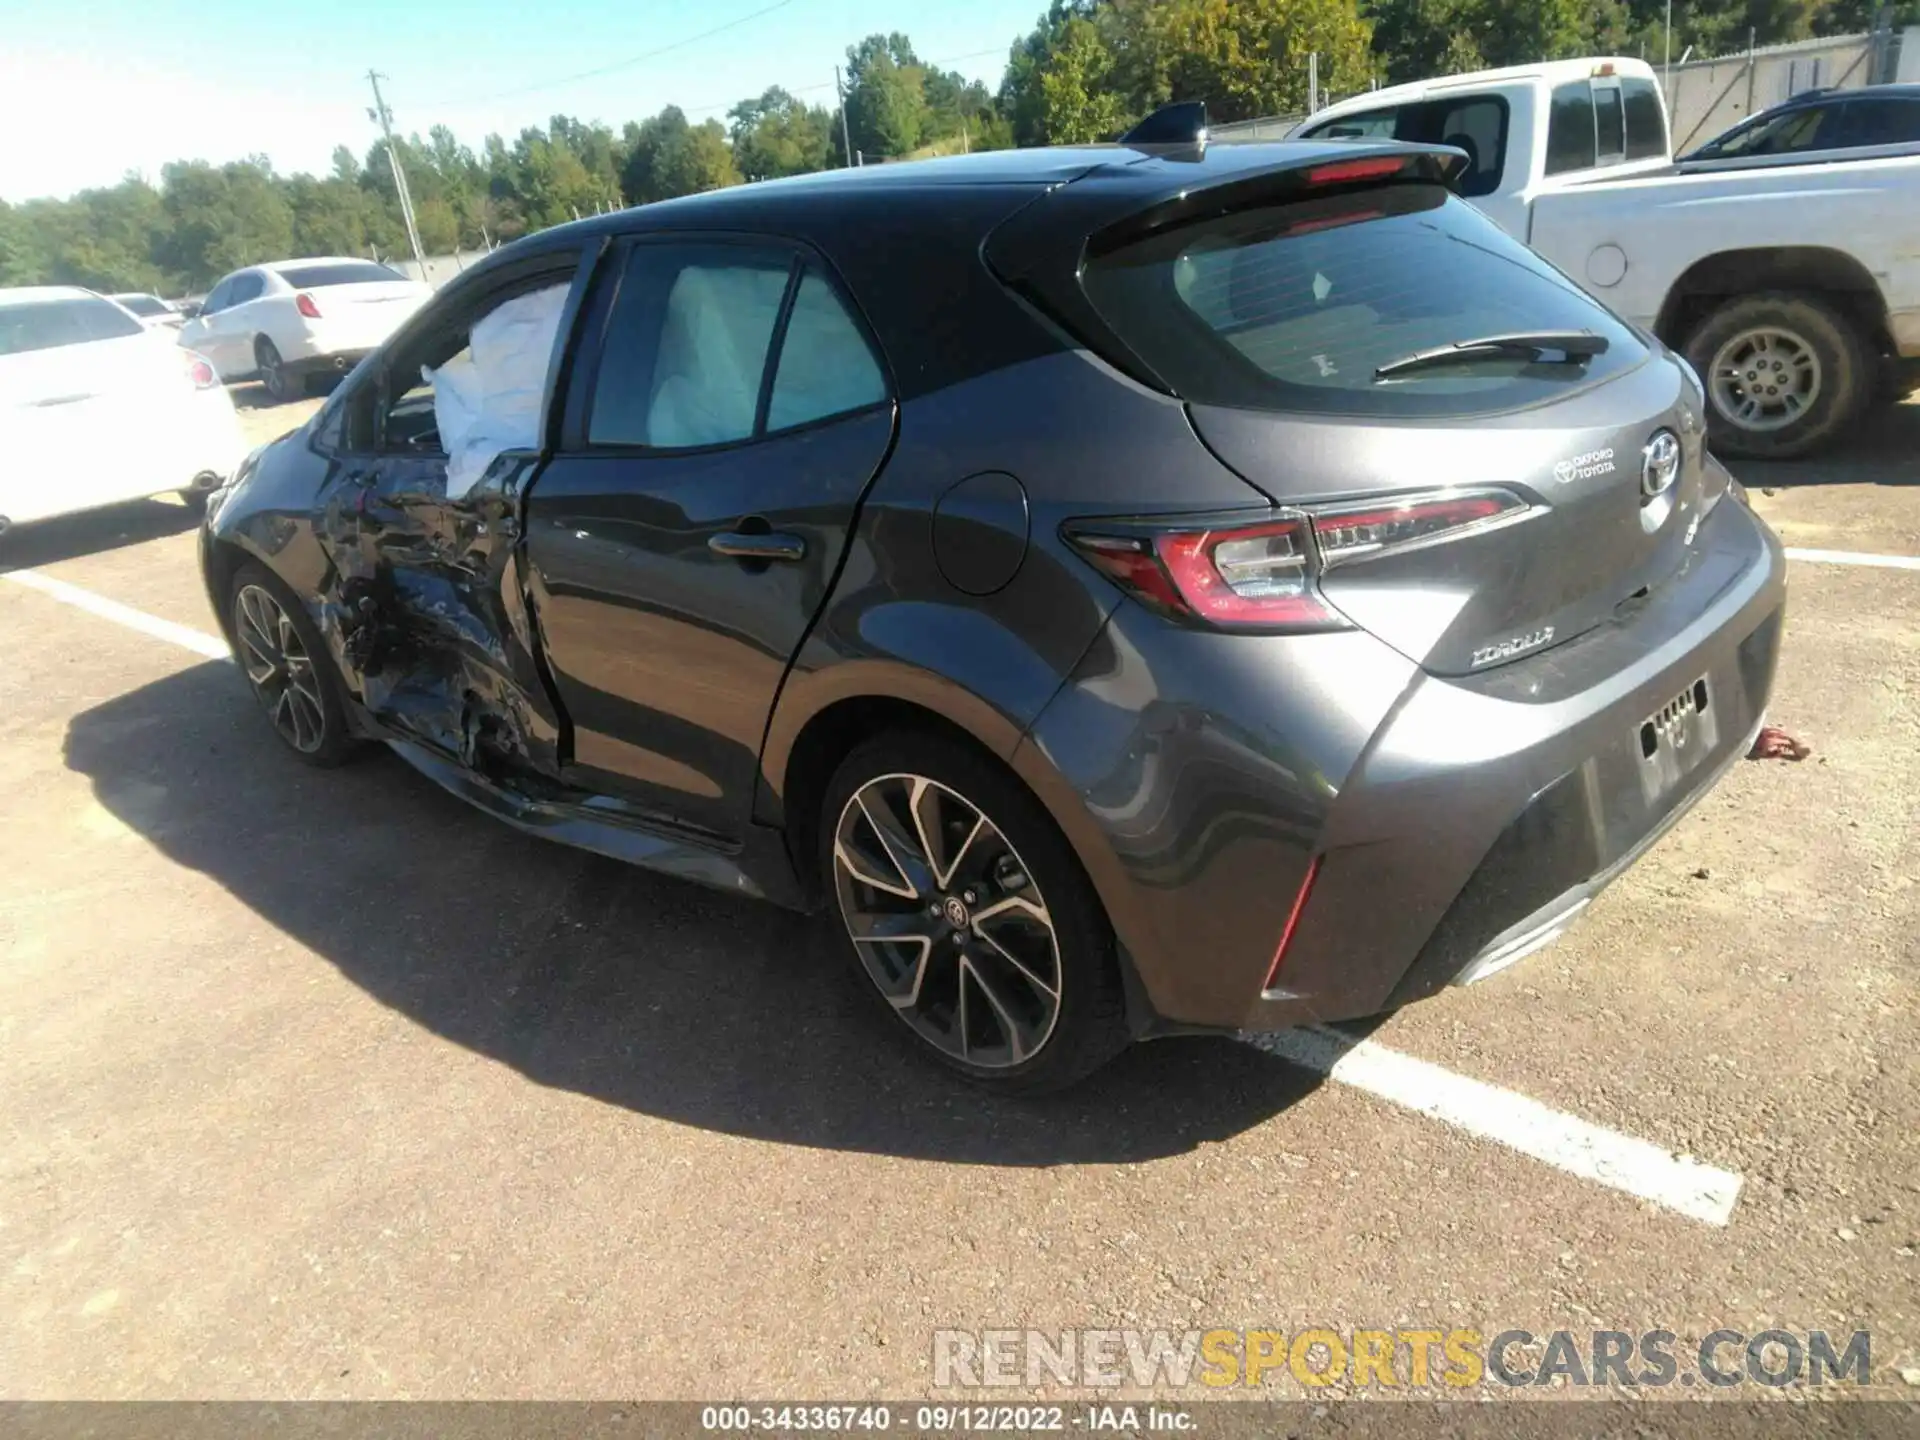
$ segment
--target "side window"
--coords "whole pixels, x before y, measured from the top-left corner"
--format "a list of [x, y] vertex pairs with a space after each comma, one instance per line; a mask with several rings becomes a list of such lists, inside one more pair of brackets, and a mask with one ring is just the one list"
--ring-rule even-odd
[[1829, 148], [1839, 143], [1841, 107], [1824, 106], [1811, 109], [1778, 131], [1775, 138], [1761, 148], [1760, 153], [1788, 153]]
[[208, 295], [202, 306], [201, 315], [209, 315], [225, 308], [231, 303], [233, 277], [226, 277], [221, 280]]
[[1843, 130], [1843, 144], [1856, 146], [1874, 146], [1920, 142], [1920, 100], [1884, 99], [1851, 100], [1846, 107], [1847, 123]]
[[558, 327], [572, 283], [571, 269], [534, 275], [452, 311], [396, 349], [379, 386], [367, 386], [381, 397], [382, 408], [370, 430], [380, 453], [448, 456], [448, 497], [462, 496], [501, 451], [536, 446]]
[[233, 287], [227, 302], [229, 306], [236, 306], [258, 298], [264, 290], [264, 280], [258, 273], [246, 273], [234, 277]]
[[775, 331], [793, 269], [793, 257], [785, 251], [725, 245], [639, 244], [631, 249], [609, 318], [588, 418], [587, 437], [590, 445], [682, 449], [739, 442], [756, 434], [760, 398]]
[[1762, 119], [1746, 130], [1730, 134], [1709, 148], [1715, 157], [1778, 155], [1831, 147], [1840, 142], [1839, 106], [1806, 106]]
[[1626, 130], [1626, 160], [1633, 160], [1663, 157], [1667, 152], [1668, 140], [1664, 112], [1656, 85], [1652, 81], [1635, 77], [1628, 77], [1622, 81], [1621, 89], [1623, 98]]
[[1624, 158], [1626, 143], [1621, 90], [1615, 86], [1595, 87], [1593, 94], [1596, 122], [1596, 161], [1601, 164], [1615, 163]]
[[1594, 99], [1590, 83], [1584, 79], [1558, 86], [1552, 91], [1548, 129], [1545, 174], [1552, 175], [1590, 168], [1596, 164], [1596, 136]]
[[[1460, 195], [1469, 198], [1491, 194], [1499, 188], [1504, 166], [1508, 111], [1506, 101], [1497, 97], [1483, 97], [1456, 104], [1417, 108], [1435, 110], [1417, 137], [1462, 149], [1470, 161], [1456, 189]], [[1403, 123], [1400, 139], [1416, 138]]]
[[1396, 118], [1399, 113], [1395, 108], [1340, 117], [1307, 132], [1307, 138], [1329, 139], [1340, 138], [1390, 139], [1395, 135]]
[[817, 270], [808, 267], [796, 292], [780, 348], [765, 424], [767, 432], [782, 430], [874, 405], [888, 398], [886, 381], [864, 335], [829, 282]]

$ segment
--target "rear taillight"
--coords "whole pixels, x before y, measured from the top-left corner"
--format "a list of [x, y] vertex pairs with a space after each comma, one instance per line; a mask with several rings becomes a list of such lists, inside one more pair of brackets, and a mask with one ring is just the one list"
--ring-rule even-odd
[[1529, 513], [1531, 507], [1513, 492], [1497, 489], [1430, 493], [1312, 509], [1313, 524], [1323, 563], [1330, 566], [1344, 561], [1456, 539], [1494, 524], [1506, 523]]
[[1327, 567], [1454, 540], [1525, 517], [1535, 509], [1513, 492], [1493, 488], [1446, 491], [1273, 511], [1255, 521], [1187, 519], [1161, 521], [1087, 522], [1068, 526], [1065, 537], [1084, 558], [1139, 600], [1171, 616], [1223, 628], [1291, 632], [1346, 628], [1349, 622], [1322, 597], [1316, 579]]
[[188, 377], [195, 388], [203, 390], [215, 388], [221, 384], [217, 372], [207, 359], [195, 352], [182, 352]]
[[1311, 524], [1303, 514], [1289, 513], [1255, 523], [1133, 531], [1069, 530], [1068, 540], [1096, 567], [1144, 602], [1175, 616], [1232, 628], [1309, 630], [1345, 627], [1345, 621], [1324, 602], [1313, 583]]
[[321, 319], [321, 312], [312, 296], [306, 292], [298, 292], [295, 297], [295, 306], [299, 314], [310, 319]]

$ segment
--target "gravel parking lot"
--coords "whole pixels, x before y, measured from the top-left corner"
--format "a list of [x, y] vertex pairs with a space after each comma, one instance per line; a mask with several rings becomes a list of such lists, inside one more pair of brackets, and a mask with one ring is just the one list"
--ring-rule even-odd
[[[1671, 1329], [1686, 1346], [1716, 1329], [1870, 1331], [1875, 1388], [1920, 1397], [1920, 568], [1798, 559], [1772, 720], [1813, 746], [1805, 763], [1745, 762], [1560, 944], [1483, 983], [1400, 1013], [1358, 1037], [1170, 1041], [1136, 1048], [1084, 1089], [1040, 1104], [990, 1101], [913, 1058], [886, 1033], [833, 947], [789, 916], [517, 835], [469, 810], [390, 757], [320, 775], [283, 756], [216, 641], [185, 508], [155, 501], [9, 536], [0, 566], [0, 930], [0, 1393], [12, 1397], [909, 1397], [930, 1391], [935, 1330], [1001, 1327]], [[1920, 558], [1920, 402], [1882, 413], [1842, 456], [1736, 471], [1792, 548]], [[311, 406], [245, 408], [258, 440], [292, 426]]]

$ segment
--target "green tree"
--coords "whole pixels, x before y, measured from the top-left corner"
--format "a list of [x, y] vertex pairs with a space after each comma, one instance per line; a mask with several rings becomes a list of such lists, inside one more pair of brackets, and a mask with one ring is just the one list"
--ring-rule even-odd
[[623, 147], [626, 157], [620, 176], [621, 189], [628, 204], [644, 204], [670, 197], [674, 192], [665, 188], [663, 160], [667, 152], [685, 144], [690, 125], [680, 107], [670, 105], [645, 121], [637, 123], [629, 122], [623, 131]]
[[324, 181], [300, 174], [287, 182], [286, 191], [292, 214], [293, 252], [297, 254], [340, 254], [363, 255], [383, 236], [377, 200], [357, 184], [339, 177], [337, 173]]
[[998, 97], [998, 107], [1018, 145], [1037, 145], [1047, 143], [1046, 106], [1041, 77], [1064, 40], [1070, 19], [1090, 20], [1100, 7], [1099, 0], [1054, 0], [1047, 12], [1041, 16], [1034, 30], [1012, 45]]
[[1098, 142], [1112, 139], [1134, 114], [1136, 107], [1113, 87], [1114, 58], [1093, 22], [1075, 15], [1067, 20], [1038, 76], [1039, 105], [1038, 130], [1046, 143], [1067, 144]]
[[217, 168], [200, 161], [170, 164], [163, 169], [163, 211], [167, 221], [167, 234], [159, 255], [164, 266], [193, 288], [208, 285], [229, 270], [290, 255], [293, 245], [293, 211], [283, 187], [277, 183], [266, 160], [258, 158]]
[[[1320, 85], [1330, 93], [1363, 89], [1371, 72], [1371, 25], [1359, 16], [1352, 0], [1167, 0], [1145, 12], [1144, 28], [1169, 100], [1205, 99], [1211, 118], [1226, 121], [1305, 111], [1308, 98], [1309, 55], [1317, 55]], [[1537, 4], [1571, 4], [1575, 0], [1536, 0]]]
[[717, 120], [709, 119], [698, 126], [692, 127], [661, 155], [658, 177], [670, 196], [701, 193], [741, 183], [741, 175], [735, 164], [725, 130]]
[[692, 127], [679, 107], [669, 106], [643, 123], [627, 125], [623, 138], [626, 159], [621, 175], [621, 187], [629, 204], [643, 204], [737, 184], [741, 178], [724, 128], [714, 119]]
[[0, 200], [0, 286], [25, 285], [38, 277], [38, 259], [29, 254], [26, 247], [28, 236], [27, 228], [20, 214], [4, 200]]
[[[854, 147], [864, 156], [893, 158], [907, 155], [921, 143], [928, 117], [922, 70], [916, 65], [901, 65], [890, 50], [883, 50], [850, 69], [855, 77], [850, 83], [846, 100], [847, 118]], [[849, 51], [850, 61], [861, 47]]]
[[839, 162], [832, 115], [823, 108], [806, 106], [780, 87], [773, 87], [756, 99], [743, 101], [729, 111], [733, 159], [740, 174], [751, 181], [807, 173], [833, 167]]

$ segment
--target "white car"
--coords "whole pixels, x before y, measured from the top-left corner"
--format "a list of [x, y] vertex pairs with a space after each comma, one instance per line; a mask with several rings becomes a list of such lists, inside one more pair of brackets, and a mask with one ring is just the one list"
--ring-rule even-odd
[[177, 347], [171, 330], [150, 330], [128, 311], [102, 296], [73, 287], [0, 289], [0, 448], [8, 458], [0, 473], [0, 534], [11, 525], [176, 491], [191, 499], [203, 496], [231, 474], [247, 449], [231, 403], [208, 361]]
[[272, 398], [281, 401], [303, 393], [307, 379], [317, 374], [342, 374], [383, 342], [430, 297], [432, 289], [376, 262], [348, 257], [323, 257], [262, 264], [228, 274], [210, 291], [199, 313], [181, 328], [179, 343], [211, 361], [224, 381], [258, 377]]
[[107, 297], [129, 311], [148, 329], [178, 329], [184, 322], [184, 317], [160, 297], [144, 292], [113, 293]]

